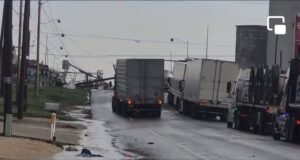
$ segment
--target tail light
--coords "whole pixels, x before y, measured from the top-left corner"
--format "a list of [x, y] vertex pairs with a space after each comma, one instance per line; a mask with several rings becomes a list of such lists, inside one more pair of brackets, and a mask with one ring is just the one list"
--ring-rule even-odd
[[157, 104], [162, 105], [163, 103], [163, 101], [161, 97], [157, 97], [159, 98], [156, 98], [156, 102]]
[[162, 100], [159, 99], [158, 102], [158, 104], [162, 105], [161, 104], [163, 103]]
[[133, 103], [133, 100], [132, 100], [128, 98], [127, 100], [127, 104], [130, 105], [134, 104]]
[[296, 125], [300, 125], [300, 120], [295, 120]]
[[273, 108], [270, 106], [266, 108], [266, 112], [269, 113], [273, 113]]
[[200, 100], [199, 104], [201, 107], [205, 107], [207, 103], [205, 100]]

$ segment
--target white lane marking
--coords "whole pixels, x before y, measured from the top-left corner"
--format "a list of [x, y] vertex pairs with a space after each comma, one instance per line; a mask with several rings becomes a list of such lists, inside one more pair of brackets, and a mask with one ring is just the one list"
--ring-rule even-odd
[[211, 160], [206, 157], [197, 153], [186, 147], [178, 143], [176, 143], [176, 142], [169, 139], [163, 136], [152, 130], [148, 130], [149, 133], [153, 134], [153, 135], [158, 137], [170, 143], [175, 145], [184, 150], [187, 152], [188, 152], [196, 156], [201, 159], [206, 160]]

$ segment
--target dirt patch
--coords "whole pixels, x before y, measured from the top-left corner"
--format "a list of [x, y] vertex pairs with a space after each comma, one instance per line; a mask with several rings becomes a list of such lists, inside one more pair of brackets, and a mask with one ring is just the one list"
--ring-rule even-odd
[[47, 159], [52, 157], [57, 153], [61, 152], [62, 150], [54, 145], [41, 141], [21, 138], [17, 138], [9, 137], [11, 138], [4, 137], [0, 137], [0, 160], [5, 159], [12, 160], [10, 159], [17, 160], [22, 160], [43, 159]]

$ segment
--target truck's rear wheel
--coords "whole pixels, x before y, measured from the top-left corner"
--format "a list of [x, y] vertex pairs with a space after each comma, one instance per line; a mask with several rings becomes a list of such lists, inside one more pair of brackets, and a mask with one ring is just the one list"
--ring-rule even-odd
[[227, 114], [222, 114], [224, 115], [220, 115], [220, 121], [225, 122], [227, 122]]
[[273, 133], [273, 139], [276, 140], [280, 140], [281, 136], [280, 133]]
[[121, 105], [121, 113], [124, 117], [128, 117], [129, 116], [128, 111], [127, 104], [123, 103]]
[[232, 128], [233, 127], [233, 123], [231, 122], [227, 122], [227, 126], [228, 128]]
[[153, 116], [157, 118], [160, 118], [161, 116], [161, 111], [160, 110], [158, 111], [154, 111]]
[[189, 106], [191, 107], [191, 113], [190, 114], [193, 119], [196, 119], [198, 115], [197, 110], [196, 106], [197, 107], [198, 106], [194, 105]]
[[112, 110], [115, 114], [116, 110], [116, 103], [114, 97], [112, 100]]
[[167, 97], [168, 101], [168, 104], [172, 106], [173, 104], [173, 100], [174, 102], [173, 97], [174, 96], [170, 93], [168, 93], [168, 99]]
[[188, 113], [188, 109], [187, 108], [188, 102], [184, 101], [185, 100], [180, 100], [180, 107], [178, 109], [179, 113], [185, 115], [189, 114]]

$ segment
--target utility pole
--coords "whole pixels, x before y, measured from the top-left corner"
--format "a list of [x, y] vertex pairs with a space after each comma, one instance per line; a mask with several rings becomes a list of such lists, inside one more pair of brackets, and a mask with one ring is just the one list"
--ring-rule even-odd
[[[17, 95], [18, 93], [19, 86], [20, 80], [20, 61], [21, 51], [22, 35], [22, 20], [23, 0], [20, 0], [19, 16], [19, 28], [18, 43], [18, 48], [17, 63], [17, 77], [16, 90]], [[16, 96], [16, 101], [18, 101], [18, 99]]]
[[4, 42], [3, 56], [4, 62], [3, 66], [4, 66], [3, 70], [4, 90], [4, 125], [3, 130], [4, 136], [11, 136], [12, 132], [12, 127], [11, 129], [12, 121], [12, 58], [13, 54], [12, 39], [12, 26], [13, 28], [12, 21], [12, 17], [13, 1], [11, 0], [5, 0], [4, 2], [4, 6], [5, 14], [3, 14], [3, 17], [7, 17], [5, 19]]
[[189, 41], [187, 39], [187, 62], [189, 58]]
[[[3, 16], [2, 19], [1, 36], [0, 34], [0, 59], [1, 57], [0, 62], [1, 71], [0, 88], [1, 88], [0, 92], [0, 96], [3, 97], [3, 90], [4, 92], [3, 83], [3, 60], [4, 62], [3, 55], [3, 46], [4, 46], [3, 42], [4, 36], [5, 20], [5, 16]], [[3, 13], [2, 15], [6, 14], [5, 13], [5, 7], [3, 7]]]
[[209, 31], [209, 27], [207, 25], [207, 31], [206, 44], [206, 60], [208, 57], [208, 39], [209, 35], [208, 37]]
[[46, 43], [45, 56], [45, 61], [44, 59], [45, 63], [44, 61], [45, 65], [47, 65], [48, 55], [48, 35], [47, 33], [46, 39]]
[[23, 115], [25, 100], [24, 101], [25, 95], [25, 90], [26, 72], [26, 65], [27, 55], [29, 55], [30, 36], [29, 28], [30, 8], [30, 0], [25, 0], [24, 18], [23, 33], [22, 50], [20, 76], [20, 80], [18, 96], [17, 95], [18, 101], [18, 116], [17, 114], [18, 119], [23, 119]]
[[172, 50], [170, 50], [170, 74], [172, 71]]
[[277, 53], [278, 39], [278, 35], [276, 35], [275, 46], [275, 50], [274, 55], [275, 53], [274, 58], [274, 63], [276, 66], [277, 62]]
[[41, 15], [41, 4], [42, 6], [41, 0], [38, 0], [38, 19], [37, 34], [37, 51], [36, 66], [36, 72], [35, 87], [35, 96], [38, 97], [39, 95], [39, 68], [40, 68], [39, 63], [39, 52], [40, 48], [39, 50], [40, 46], [40, 31]]

